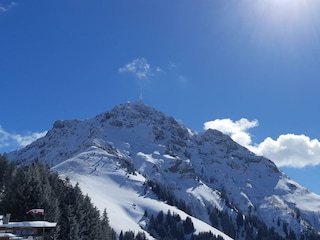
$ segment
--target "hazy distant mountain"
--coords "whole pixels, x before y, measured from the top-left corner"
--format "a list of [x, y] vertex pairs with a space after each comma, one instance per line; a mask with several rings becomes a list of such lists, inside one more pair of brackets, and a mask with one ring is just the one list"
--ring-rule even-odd
[[[126, 103], [117, 106], [110, 111], [98, 115], [92, 119], [82, 120], [56, 121], [50, 131], [44, 136], [23, 149], [9, 153], [8, 158], [20, 164], [27, 164], [37, 159], [47, 163], [63, 177], [67, 176], [74, 182], [79, 182], [82, 190], [90, 196], [95, 204], [102, 210], [106, 207], [111, 225], [118, 233], [122, 230], [143, 231], [147, 232], [151, 214], [156, 215], [159, 211], [177, 213], [183, 219], [189, 216], [193, 221], [196, 232], [210, 231], [227, 239], [229, 238], [215, 228], [217, 228], [236, 239], [260, 239], [263, 231], [275, 232], [286, 239], [306, 239], [320, 239], [320, 196], [313, 193], [292, 180], [277, 168], [273, 161], [254, 154], [217, 130], [208, 130], [204, 132], [197, 132], [190, 130], [172, 118], [142, 103]], [[234, 225], [226, 227], [225, 221]], [[265, 224], [267, 229], [260, 224]]]

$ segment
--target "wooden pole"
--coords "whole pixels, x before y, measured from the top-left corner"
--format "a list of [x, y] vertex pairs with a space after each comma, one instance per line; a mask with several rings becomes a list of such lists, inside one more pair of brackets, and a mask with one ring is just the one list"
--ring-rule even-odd
[[44, 238], [45, 236], [45, 212], [43, 215], [43, 240], [46, 238]]

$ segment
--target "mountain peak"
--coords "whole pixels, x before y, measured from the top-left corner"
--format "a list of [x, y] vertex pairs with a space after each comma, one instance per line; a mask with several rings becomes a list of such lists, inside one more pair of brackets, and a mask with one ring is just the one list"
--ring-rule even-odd
[[[96, 178], [98, 182], [105, 182], [104, 193], [113, 180], [115, 189], [123, 187], [134, 190], [135, 200], [147, 205], [140, 197], [144, 196], [145, 201], [152, 201], [153, 195], [144, 193], [150, 190], [143, 183], [149, 180], [165, 185], [165, 189], [178, 198], [187, 202], [194, 215], [202, 221], [209, 223], [208, 209], [216, 208], [226, 212], [235, 220], [235, 214], [241, 212], [248, 217], [255, 214], [269, 226], [274, 228], [281, 233], [282, 231], [277, 224], [277, 218], [300, 229], [313, 229], [320, 231], [320, 215], [319, 196], [309, 192], [304, 188], [290, 179], [279, 170], [273, 162], [261, 156], [257, 156], [245, 148], [235, 142], [228, 136], [217, 130], [209, 130], [199, 133], [191, 131], [173, 118], [141, 102], [128, 102], [115, 106], [112, 110], [102, 113], [91, 119], [83, 120], [76, 120], [56, 121], [45, 137], [39, 139], [23, 149], [8, 154], [8, 158], [22, 164], [26, 164], [36, 159], [45, 162], [65, 176], [81, 182], [90, 193], [90, 187], [87, 183]], [[113, 179], [114, 174], [121, 175], [121, 183]], [[117, 219], [118, 212], [110, 217]], [[134, 179], [138, 182], [128, 185]], [[99, 192], [96, 188], [92, 193]], [[121, 203], [127, 206], [125, 200]], [[113, 197], [108, 195], [109, 200]], [[122, 200], [117, 199], [114, 203]], [[85, 182], [80, 181], [87, 178]], [[96, 201], [101, 202], [98, 197]]]
[[123, 119], [129, 119], [127, 118], [134, 119], [145, 119], [152, 120], [162, 118], [166, 117], [165, 116], [165, 115], [159, 111], [141, 102], [127, 102], [127, 103], [116, 105], [111, 111], [107, 112], [107, 113], [112, 115], [114, 118]]
[[159, 114], [163, 115], [162, 113], [155, 109], [141, 102], [127, 102], [127, 103], [116, 105], [110, 112], [116, 115], [121, 115], [132, 118], [144, 118], [153, 117], [151, 116], [155, 114]]

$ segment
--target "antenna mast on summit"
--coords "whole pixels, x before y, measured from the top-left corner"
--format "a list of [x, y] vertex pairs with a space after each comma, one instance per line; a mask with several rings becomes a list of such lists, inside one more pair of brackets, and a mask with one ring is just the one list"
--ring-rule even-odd
[[142, 103], [143, 98], [142, 97], [142, 88], [141, 86], [140, 91], [139, 101]]

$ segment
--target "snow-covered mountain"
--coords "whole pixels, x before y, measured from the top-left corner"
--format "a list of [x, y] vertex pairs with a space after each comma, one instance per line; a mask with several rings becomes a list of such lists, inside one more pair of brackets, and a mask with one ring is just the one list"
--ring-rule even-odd
[[[232, 239], [211, 226], [209, 211], [214, 209], [228, 214], [234, 222], [240, 213], [243, 220], [250, 216], [255, 216], [276, 232], [285, 237], [291, 229], [299, 238], [302, 232], [309, 232], [320, 235], [320, 197], [292, 180], [277, 168], [273, 162], [263, 157], [254, 154], [217, 130], [208, 130], [204, 132], [195, 132], [178, 123], [175, 119], [139, 102], [122, 104], [109, 111], [87, 120], [56, 121], [50, 131], [44, 136], [23, 149], [9, 153], [8, 159], [25, 165], [36, 159], [47, 163], [63, 177], [68, 177], [74, 182], [79, 182], [82, 190], [90, 196], [95, 204], [102, 210], [106, 207], [112, 226], [118, 233], [122, 230], [144, 231], [149, 220], [144, 215], [146, 211], [155, 215], [161, 210], [165, 213], [169, 210], [178, 214], [184, 219], [188, 216], [191, 217], [197, 232], [210, 231], [227, 239]], [[156, 183], [166, 188], [176, 199], [185, 203], [188, 209], [175, 207], [168, 201], [160, 201], [151, 187]], [[244, 239], [246, 234], [238, 234], [233, 238]]]

